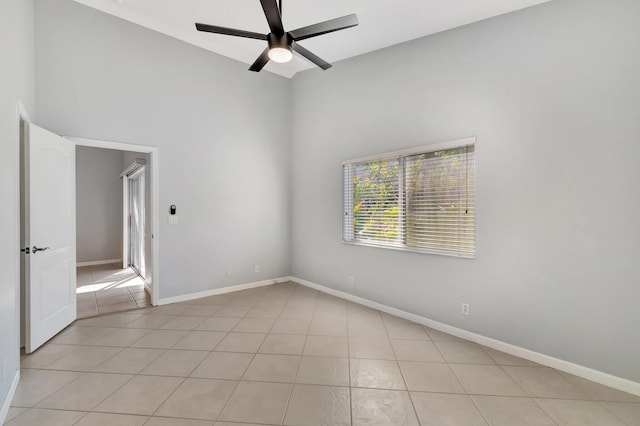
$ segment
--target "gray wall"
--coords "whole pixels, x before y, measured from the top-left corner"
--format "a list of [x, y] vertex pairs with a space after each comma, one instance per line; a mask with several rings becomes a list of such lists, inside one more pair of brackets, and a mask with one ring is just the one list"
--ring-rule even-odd
[[88, 262], [122, 258], [122, 183], [120, 175], [123, 170], [123, 151], [80, 146], [76, 150], [76, 225], [77, 247], [77, 262]]
[[[49, 0], [36, 3], [36, 105], [40, 109], [39, 124], [60, 134], [159, 147], [160, 229], [160, 297], [163, 298], [288, 275], [289, 265], [289, 125], [281, 119], [289, 113], [289, 81], [268, 73], [248, 73], [246, 65], [211, 53], [66, 0]], [[166, 214], [170, 204], [177, 204], [180, 224], [167, 225]], [[226, 277], [225, 268], [233, 270], [231, 280]], [[254, 273], [255, 264], [261, 265], [261, 273]]]
[[[639, 300], [640, 250], [640, 200], [638, 196], [640, 145], [640, 24], [640, 1], [557, 0], [543, 5], [340, 62], [331, 72], [307, 71], [293, 79], [293, 149], [292, 238], [293, 275], [506, 342], [640, 382]], [[477, 259], [469, 260], [341, 244], [341, 160], [464, 137], [477, 135]], [[471, 316], [461, 316], [460, 303], [470, 302]], [[346, 286], [348, 274], [356, 277], [353, 288]]]
[[19, 204], [18, 133], [17, 114], [17, 101], [21, 100], [33, 120], [34, 115], [33, 4], [33, 0], [7, 0], [2, 2], [2, 13], [0, 13], [0, 104], [0, 181], [0, 199], [7, 201], [6, 208], [0, 209], [0, 370], [5, 359], [4, 380], [0, 381], [0, 406], [4, 403], [13, 379], [19, 368], [19, 314], [18, 310], [20, 297], [19, 290], [19, 269], [17, 261], [19, 218], [18, 214]]

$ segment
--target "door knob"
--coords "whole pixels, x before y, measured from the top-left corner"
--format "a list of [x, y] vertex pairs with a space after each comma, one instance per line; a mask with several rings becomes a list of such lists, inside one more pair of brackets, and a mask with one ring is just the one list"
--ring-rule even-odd
[[35, 253], [39, 251], [45, 251], [51, 247], [48, 247], [40, 248], [34, 245], [32, 248], [32, 253]]

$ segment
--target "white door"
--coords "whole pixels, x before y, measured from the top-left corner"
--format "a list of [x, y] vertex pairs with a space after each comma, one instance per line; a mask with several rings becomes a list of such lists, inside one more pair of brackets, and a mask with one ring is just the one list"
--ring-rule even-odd
[[145, 183], [144, 166], [133, 174], [127, 177], [129, 185], [129, 264], [141, 277], [145, 276], [144, 230], [144, 215]]
[[24, 131], [24, 234], [25, 252], [24, 256], [25, 276], [25, 353], [32, 352], [76, 319], [76, 243], [75, 220], [75, 146], [72, 142], [27, 122]]

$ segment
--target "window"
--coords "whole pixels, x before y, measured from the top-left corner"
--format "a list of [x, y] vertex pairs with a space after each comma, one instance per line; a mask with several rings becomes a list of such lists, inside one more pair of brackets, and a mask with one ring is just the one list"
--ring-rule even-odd
[[343, 185], [344, 205], [343, 242], [471, 258], [475, 257], [475, 205], [474, 201], [475, 153], [475, 137], [416, 149], [347, 161], [343, 162]]

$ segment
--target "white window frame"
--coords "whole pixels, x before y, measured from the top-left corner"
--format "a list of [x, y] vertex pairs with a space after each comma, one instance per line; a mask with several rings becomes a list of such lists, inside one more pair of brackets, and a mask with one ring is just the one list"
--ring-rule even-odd
[[[372, 247], [429, 254], [436, 254], [460, 258], [475, 259], [477, 251], [477, 239], [476, 218], [474, 214], [474, 255], [459, 254], [407, 246], [402, 242], [398, 244], [369, 241], [356, 240], [354, 235], [353, 194], [350, 190], [345, 190], [344, 173], [344, 166], [354, 164], [387, 160], [399, 161], [398, 168], [400, 182], [404, 182], [404, 166], [405, 158], [414, 155], [458, 148], [470, 145], [474, 145], [474, 156], [477, 151], [476, 136], [464, 138], [412, 148], [384, 153], [365, 156], [343, 161], [341, 164], [343, 192], [342, 223], [343, 244]], [[399, 190], [399, 217], [403, 218], [404, 201], [403, 203], [404, 191]], [[477, 163], [477, 157], [473, 160]]]

